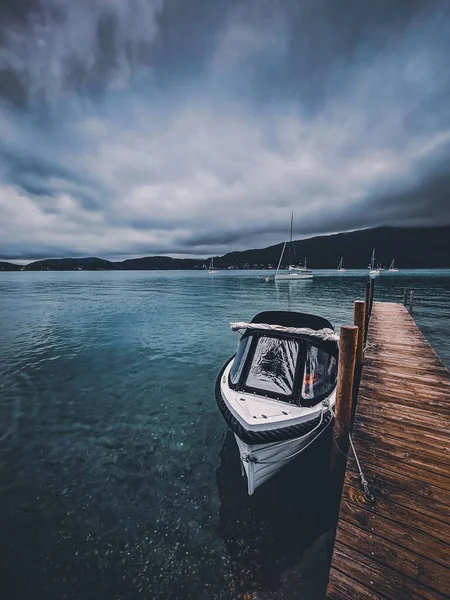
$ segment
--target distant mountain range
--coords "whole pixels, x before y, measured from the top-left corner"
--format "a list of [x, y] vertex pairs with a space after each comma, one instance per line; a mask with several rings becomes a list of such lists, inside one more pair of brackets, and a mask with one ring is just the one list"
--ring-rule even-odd
[[[386, 268], [394, 257], [397, 268], [437, 268], [450, 267], [450, 226], [443, 227], [413, 228], [382, 227], [316, 237], [295, 241], [293, 245], [295, 250], [296, 262], [303, 262], [306, 256], [308, 266], [312, 268], [336, 268], [342, 256], [346, 268], [364, 268], [368, 265], [373, 248], [376, 248], [376, 259]], [[94, 257], [38, 260], [23, 266], [7, 262], [0, 262], [0, 271], [12, 271], [23, 270], [27, 271], [122, 270], [159, 270], [200, 269], [209, 264], [210, 258], [198, 259], [185, 259], [162, 256], [147, 257], [114, 262]], [[220, 257], [214, 257], [215, 266], [222, 268], [276, 268], [281, 254], [283, 243], [264, 248], [228, 253]], [[284, 263], [287, 267], [287, 252]]]

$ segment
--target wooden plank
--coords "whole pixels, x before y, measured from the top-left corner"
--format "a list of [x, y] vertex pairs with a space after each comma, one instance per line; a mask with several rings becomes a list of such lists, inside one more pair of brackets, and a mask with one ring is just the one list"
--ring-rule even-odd
[[439, 600], [447, 597], [450, 588], [450, 375], [402, 304], [376, 302], [373, 306], [353, 432], [354, 443], [374, 500], [371, 504], [364, 498], [357, 466], [353, 456], [349, 457], [341, 502], [339, 519], [326, 598], [337, 600], [345, 598], [417, 598]]
[[[414, 382], [418, 385], [426, 384], [421, 387], [426, 387], [430, 383], [439, 383], [448, 390], [449, 388], [449, 383], [443, 370], [437, 369], [433, 373], [433, 369], [428, 367], [433, 365], [432, 361], [427, 361], [429, 364], [426, 368], [413, 365], [404, 364], [403, 369], [391, 364], [388, 359], [380, 361], [377, 354], [372, 357], [366, 360], [365, 374], [370, 375], [380, 380], [389, 379], [395, 382], [396, 380], [398, 386], [404, 379], [407, 383]], [[422, 352], [422, 356], [426, 353]]]
[[[450, 455], [450, 440], [447, 435], [429, 431], [411, 424], [397, 423], [395, 429], [391, 427], [387, 435], [398, 440], [416, 441], [416, 443], [435, 451], [443, 456], [443, 460], [447, 460], [446, 456]], [[380, 432], [384, 435], [384, 425], [379, 416], [365, 415], [357, 413], [355, 421], [354, 434], [357, 435], [361, 431]]]
[[387, 458], [391, 456], [396, 459], [432, 472], [439, 473], [450, 478], [450, 457], [422, 444], [418, 443], [417, 439], [400, 439], [387, 435], [383, 435], [375, 433], [371, 434], [359, 428], [352, 436], [357, 449], [359, 445], [366, 448], [374, 448], [377, 453], [381, 453]]
[[375, 400], [362, 396], [357, 398], [362, 413], [362, 405], [365, 404], [364, 409], [364, 414], [369, 414], [382, 419], [386, 423], [385, 428], [393, 427], [398, 423], [410, 424], [427, 430], [433, 432], [439, 432], [445, 434], [449, 431], [450, 425], [447, 418], [441, 414], [438, 418], [427, 411], [411, 408], [408, 410], [395, 410], [395, 403], [385, 403], [379, 399]]
[[[412, 494], [416, 499], [417, 503], [423, 504], [425, 502], [436, 503], [450, 508], [450, 499], [448, 491], [436, 486], [421, 480], [417, 481], [405, 471], [401, 472], [401, 469], [394, 470], [390, 468], [384, 468], [378, 464], [371, 464], [364, 461], [364, 473], [367, 479], [374, 480], [378, 480], [384, 483], [388, 483], [404, 489], [408, 494]], [[350, 457], [347, 468], [357, 472], [356, 462]]]
[[340, 528], [336, 539], [344, 545], [389, 568], [393, 568], [399, 572], [444, 595], [450, 590], [450, 572], [426, 557], [418, 557], [398, 546], [390, 543], [377, 534], [369, 533], [347, 522], [345, 528]]
[[363, 600], [382, 600], [386, 596], [381, 596], [379, 592], [369, 588], [348, 576], [334, 567], [333, 573], [333, 577], [328, 586], [327, 591], [327, 598], [330, 600], [340, 600], [344, 598]]
[[354, 504], [345, 500], [340, 515], [340, 521], [346, 521], [369, 533], [375, 533], [393, 545], [400, 546], [416, 555], [426, 558], [432, 557], [435, 562], [446, 568], [448, 564], [448, 548], [447, 544], [414, 528], [414, 529], [400, 519], [406, 511], [399, 511], [397, 505], [393, 505], [394, 510], [390, 513], [389, 518], [368, 509], [366, 505]]
[[401, 389], [404, 384], [411, 386], [414, 385], [420, 394], [429, 391], [427, 386], [440, 386], [448, 391], [449, 385], [445, 378], [436, 373], [435, 376], [419, 376], [415, 374], [413, 370], [407, 370], [396, 372], [386, 364], [371, 369], [366, 368], [365, 373], [365, 377], [373, 379], [381, 384], [384, 384], [395, 389]]
[[373, 371], [377, 373], [382, 373], [385, 371], [396, 376], [405, 376], [405, 366], [411, 371], [411, 375], [416, 378], [420, 378], [425, 381], [436, 381], [438, 377], [448, 389], [450, 385], [446, 378], [446, 369], [437, 364], [433, 360], [425, 364], [421, 356], [417, 354], [417, 347], [413, 355], [396, 351], [391, 353], [378, 351], [375, 357], [371, 359], [370, 367], [367, 371]]
[[[434, 413], [439, 412], [449, 417], [450, 413], [450, 403], [438, 389], [427, 389], [426, 394], [419, 394], [416, 386], [403, 386], [401, 390], [395, 393], [395, 403], [408, 407], [413, 406], [427, 410]], [[380, 389], [380, 385], [374, 378], [370, 379], [366, 376], [363, 387], [360, 390], [360, 397], [365, 397], [373, 400], [374, 397], [387, 401], [392, 401], [392, 394], [389, 388], [385, 389]]]
[[[396, 380], [399, 375], [401, 377], [400, 382], [404, 377], [407, 382], [411, 379], [416, 381], [417, 385], [421, 383], [420, 378], [430, 377], [433, 382], [440, 380], [443, 385], [448, 389], [449, 383], [446, 379], [445, 371], [440, 365], [429, 359], [427, 361], [427, 366], [416, 364], [416, 358], [414, 361], [408, 356], [396, 354], [397, 359], [402, 361], [403, 369], [395, 363], [391, 365], [388, 358], [380, 360], [378, 353], [365, 357], [365, 373], [368, 375], [372, 374], [374, 377], [383, 378], [387, 377]], [[426, 350], [420, 350], [416, 349], [415, 352], [420, 352], [420, 356], [426, 355]]]
[[[430, 589], [420, 584], [416, 581], [390, 568], [380, 564], [357, 551], [347, 547], [337, 540], [333, 552], [333, 567], [348, 575], [363, 585], [367, 584], [376, 591], [380, 597], [384, 597], [390, 600], [443, 600], [448, 598], [435, 590]], [[332, 570], [330, 580], [334, 577]], [[351, 598], [358, 598], [354, 594]]]
[[364, 449], [360, 446], [357, 452], [359, 460], [365, 464], [371, 463], [376, 461], [377, 465], [383, 469], [409, 476], [417, 482], [422, 482], [439, 488], [444, 491], [450, 492], [450, 478], [444, 475], [414, 465], [411, 461], [403, 460], [397, 460], [390, 454], [373, 448], [369, 450]]
[[[390, 504], [396, 504], [401, 508], [410, 512], [407, 522], [414, 523], [415, 528], [418, 528], [428, 535], [432, 535], [446, 543], [450, 538], [450, 532], [449, 511], [447, 506], [435, 502], [431, 503], [422, 503], [420, 498], [412, 494], [407, 493], [404, 489], [377, 479], [372, 479], [368, 482], [372, 495], [373, 493], [376, 499], [374, 505], [369, 504], [368, 508], [373, 508], [383, 506], [383, 510], [387, 511], [386, 514], [390, 514], [393, 510]], [[358, 499], [356, 489], [362, 494], [360, 487], [360, 479], [359, 474], [355, 471], [348, 469], [347, 483], [344, 489], [343, 497], [349, 498], [351, 493], [356, 503], [368, 503], [360, 495]]]
[[[369, 521], [365, 511], [370, 513], [395, 522], [400, 523], [407, 529], [413, 529], [429, 538], [431, 545], [435, 543], [443, 547], [442, 555], [445, 555], [448, 541], [448, 532], [450, 527], [448, 523], [444, 523], [421, 513], [417, 508], [414, 511], [407, 507], [389, 501], [389, 499], [377, 498], [374, 503], [369, 503], [365, 498], [362, 490], [358, 487], [346, 485], [343, 494], [343, 499], [344, 503], [341, 518], [346, 519], [347, 513], [352, 513], [348, 521], [353, 523], [353, 513], [358, 510], [364, 517], [366, 525]], [[413, 548], [409, 548], [414, 552], [429, 557], [426, 548], [421, 548], [416, 552]], [[399, 541], [398, 545], [402, 545]]]

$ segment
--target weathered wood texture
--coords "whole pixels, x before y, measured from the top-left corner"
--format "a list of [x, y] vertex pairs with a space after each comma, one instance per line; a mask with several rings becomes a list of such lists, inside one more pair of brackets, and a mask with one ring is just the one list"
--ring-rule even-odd
[[442, 600], [450, 597], [450, 375], [422, 334], [403, 305], [390, 303], [374, 303], [369, 329], [368, 342], [353, 432], [353, 440], [364, 472], [375, 500], [372, 504], [367, 502], [361, 489], [357, 466], [353, 457], [349, 458], [342, 497], [327, 593], [328, 600], [361, 598]]
[[349, 433], [351, 424], [355, 368], [355, 364], [357, 352], [358, 335], [359, 331], [357, 326], [342, 326], [340, 330], [338, 376], [336, 392], [335, 417], [333, 431], [334, 442], [331, 447], [330, 468], [330, 474], [337, 490], [342, 489], [346, 467], [346, 456], [349, 446]]

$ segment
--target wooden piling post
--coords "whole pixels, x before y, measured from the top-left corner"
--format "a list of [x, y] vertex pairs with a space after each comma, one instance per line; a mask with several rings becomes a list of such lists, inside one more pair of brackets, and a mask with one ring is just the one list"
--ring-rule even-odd
[[370, 299], [369, 314], [369, 318], [371, 315], [373, 306], [374, 296], [375, 280], [373, 279], [371, 279], [370, 284]]
[[351, 419], [353, 394], [353, 387], [358, 339], [358, 327], [354, 326], [342, 326], [340, 330], [338, 374], [336, 393], [335, 418], [333, 433], [333, 441], [331, 457], [331, 474], [339, 493], [342, 485], [346, 464], [346, 458], [349, 447], [349, 435]]
[[369, 316], [370, 294], [370, 282], [368, 281], [365, 285], [365, 321], [364, 342], [365, 342], [367, 338], [368, 328], [369, 324], [369, 320], [370, 314]]
[[364, 357], [364, 345], [366, 338], [366, 303], [363, 301], [354, 301], [354, 325], [358, 327], [357, 345], [355, 365], [353, 388], [353, 396], [351, 416], [351, 426], [353, 423], [356, 410], [363, 365]]
[[404, 291], [404, 298], [403, 303], [405, 307], [407, 306], [408, 294], [408, 288], [405, 288]]
[[357, 345], [356, 358], [356, 365], [359, 366], [363, 363], [363, 353], [365, 334], [365, 325], [366, 303], [363, 301], [354, 301], [354, 325], [358, 327]]
[[[365, 285], [365, 301], [366, 307], [368, 307], [370, 299], [370, 283], [368, 280]], [[366, 312], [366, 318], [368, 313], [369, 312]]]
[[412, 289], [410, 292], [410, 293], [409, 312], [412, 317], [413, 314], [413, 310], [414, 296], [414, 292]]

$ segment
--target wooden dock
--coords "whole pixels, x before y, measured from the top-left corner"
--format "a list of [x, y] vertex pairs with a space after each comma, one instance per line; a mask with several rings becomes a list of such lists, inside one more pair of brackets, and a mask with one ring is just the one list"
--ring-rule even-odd
[[392, 599], [414, 599], [443, 600], [450, 597], [450, 374], [424, 337], [403, 305], [391, 303], [374, 303], [352, 437], [364, 473], [374, 498], [373, 504], [365, 500], [355, 460], [350, 452], [342, 495], [335, 543], [326, 598], [330, 600], [347, 599], [369, 600]]

